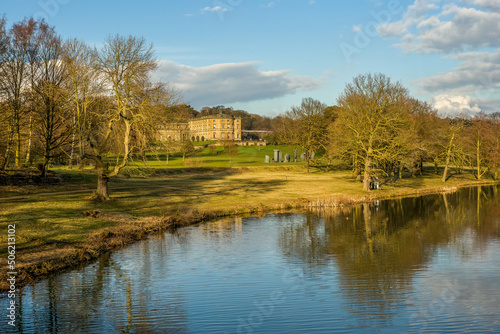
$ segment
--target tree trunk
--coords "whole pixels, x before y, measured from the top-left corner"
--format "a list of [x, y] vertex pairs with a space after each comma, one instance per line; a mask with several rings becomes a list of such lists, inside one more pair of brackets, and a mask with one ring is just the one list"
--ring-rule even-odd
[[44, 161], [43, 166], [41, 172], [41, 177], [45, 178], [47, 175], [48, 168], [49, 162], [49, 158], [45, 157], [44, 156]]
[[353, 158], [353, 174], [357, 174], [358, 172], [358, 164], [357, 155], [354, 155]]
[[109, 179], [107, 175], [103, 174], [99, 174], [98, 177], [98, 183], [96, 193], [98, 199], [103, 200], [107, 200], [109, 199], [108, 190], [108, 181]]
[[450, 159], [451, 158], [452, 146], [455, 134], [452, 134], [448, 148], [447, 153], [445, 167], [442, 180], [444, 182], [446, 182], [447, 178], [448, 171]]
[[26, 159], [26, 165], [31, 165], [31, 149], [32, 143], [33, 127], [33, 123], [31, 114], [30, 113], [29, 130], [29, 135], [27, 152]]
[[480, 150], [480, 143], [478, 139], [477, 143], [476, 148], [477, 167], [477, 179], [480, 180], [482, 176], [481, 171], [481, 167]]
[[307, 173], [309, 173], [309, 152], [310, 151], [306, 150], [306, 163]]
[[[446, 182], [447, 178], [449, 162], [450, 158], [450, 152], [448, 152], [446, 159], [446, 161], [443, 175], [442, 180], [444, 182]], [[452, 149], [448, 150], [451, 151], [451, 150]]]
[[14, 130], [13, 126], [12, 126], [9, 132], [9, 136], [6, 151], [5, 150], [3, 165], [1, 166], [1, 170], [5, 170], [8, 167], [9, 163], [11, 149], [13, 140]]
[[76, 130], [74, 130], [72, 136], [71, 146], [69, 162], [69, 169], [72, 169], [73, 165], [74, 157], [75, 139], [76, 135]]
[[21, 141], [20, 124], [19, 115], [16, 121], [15, 127], [16, 141], [15, 160], [15, 165], [18, 169], [21, 165]]
[[363, 189], [366, 191], [370, 191], [370, 174], [372, 161], [371, 160], [371, 156], [368, 155], [366, 158], [365, 163], [365, 169], [363, 181]]

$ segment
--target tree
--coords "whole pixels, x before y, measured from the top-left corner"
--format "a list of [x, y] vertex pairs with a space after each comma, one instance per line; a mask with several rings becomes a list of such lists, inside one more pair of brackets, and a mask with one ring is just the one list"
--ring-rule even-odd
[[228, 155], [229, 159], [229, 162], [231, 162], [232, 157], [238, 155], [239, 151], [238, 147], [234, 141], [232, 140], [224, 140], [222, 144], [224, 153]]
[[[69, 161], [70, 169], [76, 156], [79, 162], [85, 154], [85, 135], [89, 132], [85, 127], [93, 126], [88, 120], [90, 116], [90, 110], [99, 97], [103, 90], [102, 80], [99, 75], [96, 65], [97, 61], [97, 50], [90, 47], [82, 41], [75, 39], [71, 39], [64, 42], [62, 49], [62, 61], [67, 71], [68, 77], [67, 88], [69, 93], [68, 97], [69, 103], [69, 107], [72, 111], [73, 116], [73, 129]], [[74, 153], [77, 146], [78, 154]]]
[[304, 98], [302, 101], [300, 106], [292, 107], [291, 110], [286, 113], [286, 117], [293, 122], [289, 122], [290, 128], [285, 127], [281, 130], [285, 133], [283, 137], [288, 144], [296, 145], [304, 149], [306, 153], [306, 163], [307, 171], [309, 174], [310, 158], [313, 151], [323, 146], [326, 140], [327, 130], [327, 125], [324, 116], [326, 105], [317, 100], [310, 98]]
[[[146, 129], [154, 129], [150, 125], [156, 123], [151, 118], [154, 113], [150, 103], [159, 99], [151, 95], [157, 93], [161, 94], [165, 92], [159, 89], [154, 89], [149, 80], [151, 72], [156, 69], [158, 65], [154, 55], [152, 45], [147, 45], [144, 38], [138, 38], [133, 36], [125, 37], [117, 35], [107, 38], [102, 49], [97, 56], [96, 65], [109, 97], [107, 105], [97, 113], [93, 115], [93, 126], [86, 128], [88, 132], [86, 136], [88, 142], [89, 150], [85, 154], [85, 158], [94, 161], [98, 175], [98, 182], [96, 194], [97, 198], [104, 200], [108, 199], [108, 179], [115, 176], [127, 164], [131, 150], [141, 143]], [[107, 155], [111, 153], [115, 155], [113, 160], [107, 159]]]
[[6, 100], [9, 113], [8, 121], [9, 127], [9, 136], [2, 167], [0, 168], [5, 169], [9, 163], [9, 159], [12, 148], [14, 144], [15, 160], [16, 167], [20, 167], [21, 163], [22, 123], [27, 107], [27, 97], [26, 92], [29, 91], [30, 77], [30, 66], [36, 58], [38, 42], [37, 34], [42, 29], [48, 28], [44, 21], [36, 21], [33, 19], [25, 19], [21, 22], [13, 25], [6, 35], [5, 24], [5, 19], [2, 19], [1, 25], [2, 35], [3, 60], [0, 64], [0, 85]]
[[487, 118], [487, 115], [483, 113], [479, 113], [475, 118], [471, 120], [471, 124], [465, 131], [465, 145], [471, 155], [476, 162], [476, 176], [479, 181], [484, 174], [488, 171], [490, 167], [494, 167], [494, 157], [497, 150], [497, 136], [495, 132], [495, 125], [492, 120]]
[[53, 27], [42, 25], [40, 28], [40, 35], [37, 56], [37, 60], [34, 69], [35, 74], [32, 86], [36, 105], [35, 110], [35, 132], [38, 138], [44, 159], [42, 171], [42, 176], [46, 175], [49, 163], [58, 149], [61, 149], [68, 144], [72, 131], [71, 113], [67, 106], [68, 95], [67, 84], [67, 71], [64, 62], [61, 62], [62, 50], [62, 44], [61, 39], [55, 32]]
[[[9, 123], [10, 125], [8, 114], [8, 108], [5, 102], [7, 98], [5, 88], [3, 85], [4, 81], [0, 78], [0, 150], [8, 149], [5, 145], [8, 141], [10, 131], [8, 131]], [[0, 20], [0, 74], [2, 74], [3, 69], [7, 60], [8, 38], [6, 26], [6, 20], [3, 16]], [[0, 169], [5, 168], [5, 162], [1, 160], [0, 165], [4, 167]]]
[[446, 182], [448, 178], [448, 173], [450, 161], [453, 156], [457, 153], [457, 143], [461, 137], [463, 139], [463, 131], [465, 127], [466, 123], [464, 119], [452, 119], [448, 120], [449, 123], [445, 133], [447, 138], [445, 142], [445, 166], [442, 179], [443, 182]]
[[185, 161], [185, 157], [190, 154], [194, 152], [195, 150], [193, 143], [189, 140], [184, 140], [180, 142], [180, 146], [179, 149], [182, 154], [182, 158], [184, 162]]
[[493, 131], [495, 140], [494, 141], [492, 149], [489, 153], [489, 158], [491, 166], [494, 172], [494, 179], [498, 181], [498, 168], [500, 165], [500, 113], [498, 113], [498, 117], [494, 119], [494, 115], [492, 115], [491, 119], [493, 123]]
[[347, 84], [343, 92], [338, 99], [338, 105], [342, 111], [335, 122], [332, 135], [338, 136], [342, 138], [340, 142], [345, 143], [351, 148], [353, 155], [361, 155], [364, 161], [364, 169], [363, 186], [366, 191], [370, 191], [370, 181], [374, 163], [378, 161], [393, 161], [406, 154], [408, 149], [408, 144], [411, 140], [408, 134], [411, 130], [410, 108], [408, 108], [409, 95], [407, 90], [398, 82], [393, 84], [389, 78], [382, 74], [368, 74], [355, 77], [352, 83]]

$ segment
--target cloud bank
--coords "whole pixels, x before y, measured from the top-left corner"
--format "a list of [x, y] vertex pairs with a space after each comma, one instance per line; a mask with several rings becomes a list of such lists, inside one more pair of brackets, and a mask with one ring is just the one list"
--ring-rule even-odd
[[450, 117], [459, 115], [471, 117], [482, 111], [476, 103], [475, 104], [470, 96], [452, 95], [442, 94], [434, 97], [433, 100], [433, 107], [436, 108], [441, 116]]
[[[401, 37], [400, 43], [395, 45], [406, 51], [425, 54], [434, 53], [446, 53], [467, 51], [482, 47], [500, 47], [500, 12], [469, 7], [460, 7], [454, 4], [448, 4], [440, 8], [434, 3], [423, 0], [416, 0], [404, 14], [402, 20], [379, 25], [378, 30], [379, 34], [385, 37]], [[486, 0], [475, 0], [476, 4], [482, 4], [488, 8], [493, 8], [494, 2]], [[496, 8], [500, 8], [498, 4]]]
[[311, 91], [320, 87], [324, 84], [321, 80], [306, 76], [294, 76], [290, 70], [266, 71], [258, 70], [258, 62], [228, 63], [218, 64], [201, 67], [194, 67], [180, 64], [170, 61], [163, 60], [153, 79], [169, 82], [181, 91], [186, 101], [196, 107], [271, 99], [302, 91]]
[[400, 20], [379, 25], [377, 31], [381, 36], [389, 38], [396, 38], [400, 40], [394, 45], [407, 53], [428, 54], [442, 54], [444, 58], [458, 61], [459, 65], [449, 71], [418, 80], [417, 85], [424, 94], [433, 94], [433, 104], [441, 114], [449, 116], [462, 113], [471, 116], [478, 112], [480, 108], [487, 112], [496, 111], [495, 102], [499, 100], [500, 94], [500, 0], [464, 0], [458, 1], [416, 0], [407, 9]]

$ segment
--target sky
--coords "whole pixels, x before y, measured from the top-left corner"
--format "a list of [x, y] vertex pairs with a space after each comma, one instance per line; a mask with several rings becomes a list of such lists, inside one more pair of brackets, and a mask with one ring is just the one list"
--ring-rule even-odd
[[0, 14], [4, 13], [9, 25], [26, 17], [44, 18], [64, 38], [79, 38], [99, 48], [108, 37], [116, 34], [141, 36], [153, 44], [160, 66], [153, 76], [154, 80], [167, 82], [181, 92], [185, 101], [197, 109], [207, 106], [223, 105], [262, 115], [274, 117], [299, 104], [304, 97], [311, 97], [329, 105], [335, 105], [346, 84], [359, 74], [382, 73], [406, 87], [412, 96], [431, 104], [443, 115], [467, 114], [472, 116], [481, 111], [488, 113], [500, 111], [500, 0], [341, 0], [134, 0], [26, 0], [20, 1], [0, 0]]

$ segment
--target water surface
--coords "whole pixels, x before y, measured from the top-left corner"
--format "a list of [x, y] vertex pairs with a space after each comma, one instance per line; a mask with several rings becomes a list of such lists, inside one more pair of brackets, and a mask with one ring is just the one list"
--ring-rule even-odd
[[[309, 333], [422, 332], [500, 332], [500, 198], [497, 187], [461, 189], [457, 193], [376, 202], [335, 211], [327, 210], [302, 214], [275, 214], [257, 218], [231, 219], [179, 229], [174, 233], [161, 234], [101, 258], [94, 264], [25, 287], [17, 301], [19, 308], [16, 328], [11, 328], [5, 319], [0, 323], [0, 333]], [[0, 299], [0, 307], [5, 311], [8, 301], [5, 295]]]

